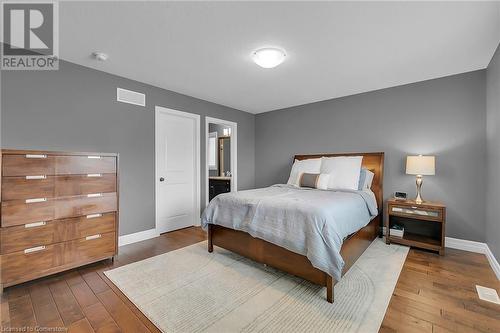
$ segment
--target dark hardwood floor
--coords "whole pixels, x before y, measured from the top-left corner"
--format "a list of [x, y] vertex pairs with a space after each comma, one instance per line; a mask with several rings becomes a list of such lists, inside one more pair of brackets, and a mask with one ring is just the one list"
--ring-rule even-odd
[[160, 331], [102, 274], [106, 270], [120, 266], [184, 247], [206, 239], [205, 233], [199, 228], [188, 228], [164, 234], [160, 237], [149, 240], [120, 247], [113, 263], [109, 260], [5, 289], [1, 297], [1, 309], [0, 316], [2, 328], [7, 327], [16, 328], [35, 327], [68, 328], [67, 332], [128, 332], [135, 333]]
[[[198, 228], [189, 228], [165, 234], [158, 238], [121, 247], [114, 262], [106, 261], [6, 289], [0, 297], [0, 317], [2, 329], [32, 327], [68, 328], [68, 332], [158, 332], [155, 326], [148, 321], [122, 293], [104, 276], [103, 271], [177, 249], [204, 240], [206, 235]], [[447, 254], [443, 257], [427, 252], [411, 250], [406, 261], [381, 328], [380, 332], [500, 332], [500, 306], [478, 300], [475, 290], [475, 284], [479, 284], [500, 290], [500, 286], [484, 255], [448, 249]]]
[[411, 249], [406, 260], [386, 313], [380, 332], [431, 332], [435, 333], [454, 332], [500, 332], [500, 305], [495, 304], [480, 300], [477, 295], [475, 285], [480, 285], [495, 289], [500, 293], [500, 283], [490, 266], [486, 257], [480, 254], [451, 249], [448, 248], [444, 257], [433, 253]]

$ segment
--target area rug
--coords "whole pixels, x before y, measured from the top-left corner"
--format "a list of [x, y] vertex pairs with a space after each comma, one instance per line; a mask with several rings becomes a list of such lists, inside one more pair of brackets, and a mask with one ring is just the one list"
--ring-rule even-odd
[[326, 302], [326, 289], [269, 267], [262, 265], [228, 251], [215, 247], [213, 253], [207, 253], [207, 241], [104, 272], [107, 276], [162, 332], [257, 332], [378, 332], [409, 248], [396, 245], [386, 245], [381, 239], [376, 239], [334, 288], [334, 304]]

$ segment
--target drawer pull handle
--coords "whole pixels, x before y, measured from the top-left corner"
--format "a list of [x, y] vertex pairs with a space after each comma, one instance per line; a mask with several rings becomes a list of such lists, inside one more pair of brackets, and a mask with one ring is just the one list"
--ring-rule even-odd
[[102, 174], [98, 173], [95, 173], [91, 174], [87, 174], [87, 177], [102, 177]]
[[89, 155], [91, 156], [87, 156], [89, 160], [90, 159], [101, 159], [101, 156]]
[[28, 180], [32, 180], [45, 179], [47, 178], [46, 175], [34, 175], [30, 176], [26, 176], [25, 179]]
[[100, 214], [92, 214], [86, 215], [86, 218], [89, 219], [100, 217], [103, 215], [99, 213]]
[[32, 228], [41, 226], [45, 226], [46, 224], [46, 222], [44, 221], [39, 221], [41, 222], [37, 222], [26, 224], [25, 223], [25, 228]]
[[101, 197], [103, 196], [102, 193], [93, 193], [91, 194], [87, 194], [87, 196], [88, 198]]
[[37, 159], [42, 159], [47, 158], [47, 155], [43, 154], [26, 154], [25, 156], [26, 158]]
[[41, 251], [46, 249], [46, 246], [36, 246], [38, 247], [29, 248], [24, 250], [24, 252], [25, 254]]
[[88, 236], [84, 239], [86, 240], [92, 240], [96, 239], [101, 238], [101, 234], [95, 234], [97, 235]]
[[417, 209], [419, 207], [415, 206], [410, 207], [413, 209]]
[[35, 198], [31, 199], [27, 199], [26, 198], [25, 203], [29, 204], [30, 203], [34, 203], [45, 202], [48, 200], [45, 198]]

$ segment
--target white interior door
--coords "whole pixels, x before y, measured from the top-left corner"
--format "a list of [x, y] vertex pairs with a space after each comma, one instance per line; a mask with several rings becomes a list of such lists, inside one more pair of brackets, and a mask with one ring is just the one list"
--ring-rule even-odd
[[168, 109], [156, 106], [156, 227], [158, 232], [162, 233], [199, 224], [199, 116], [192, 114]]

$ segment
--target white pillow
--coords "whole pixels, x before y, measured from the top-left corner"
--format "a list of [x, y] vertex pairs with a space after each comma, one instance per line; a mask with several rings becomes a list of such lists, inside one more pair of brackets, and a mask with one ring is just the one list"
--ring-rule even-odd
[[319, 177], [316, 187], [317, 189], [326, 190], [328, 189], [328, 185], [330, 177], [330, 175], [328, 174], [320, 174]]
[[293, 164], [287, 184], [293, 185], [295, 186], [299, 186], [300, 175], [303, 173], [320, 173], [321, 163], [321, 158], [314, 158], [316, 159], [296, 160]]
[[322, 157], [321, 164], [320, 173], [325, 173], [330, 174], [328, 189], [339, 189], [358, 190], [359, 180], [363, 156], [340, 156], [338, 157]]

